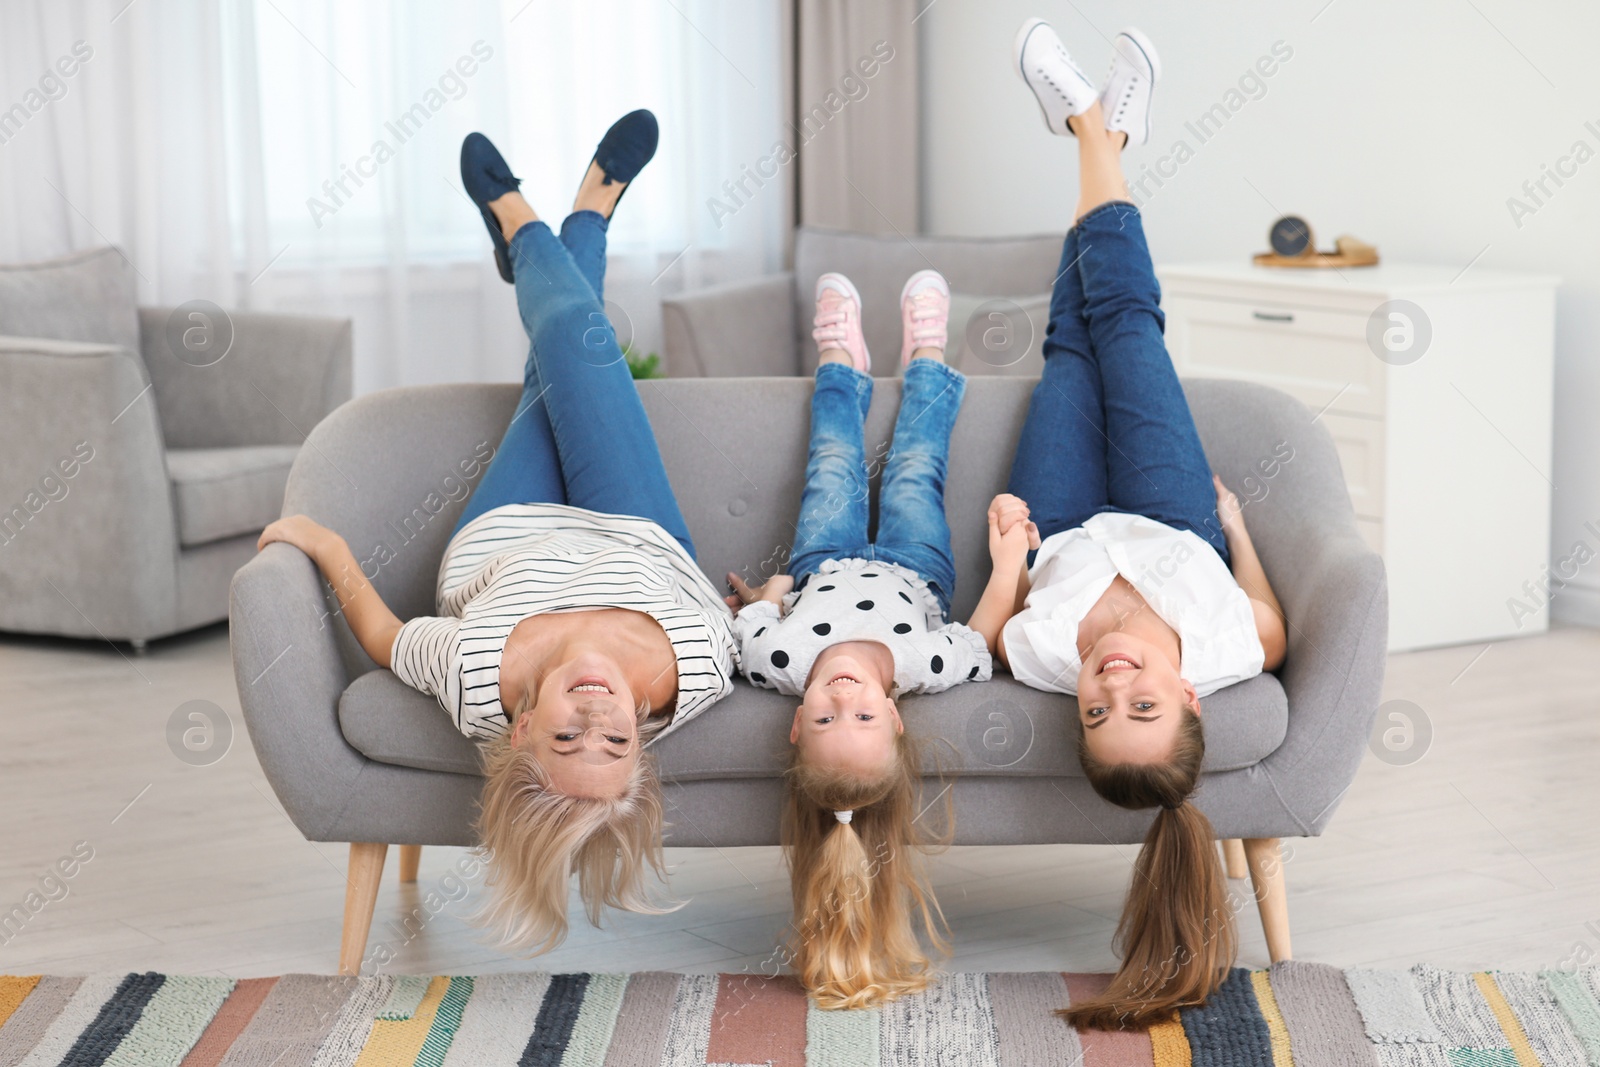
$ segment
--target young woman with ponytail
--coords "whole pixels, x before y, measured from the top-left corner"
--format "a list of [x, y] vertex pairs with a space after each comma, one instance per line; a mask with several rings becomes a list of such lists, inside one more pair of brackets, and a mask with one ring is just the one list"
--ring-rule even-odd
[[1244, 524], [1238, 502], [1212, 474], [1163, 339], [1159, 293], [1137, 209], [1130, 201], [1119, 163], [1124, 144], [1148, 140], [1151, 91], [1160, 65], [1149, 39], [1135, 29], [1118, 34], [1108, 84], [1100, 91], [1081, 73], [1047, 23], [1030, 19], [1016, 38], [1016, 66], [1036, 96], [1052, 132], [1078, 138], [1080, 197], [1054, 287], [1043, 371], [1019, 442], [1007, 493], [996, 498], [989, 511], [991, 538], [1005, 538], [1031, 519], [1043, 540], [1031, 565], [1016, 568], [1009, 610], [972, 621], [1016, 678], [1040, 689], [1077, 695], [1082, 732], [1078, 751], [1087, 779], [1102, 798], [1125, 809], [1156, 811], [1132, 877], [1117, 935], [1123, 965], [1102, 994], [1058, 1012], [1080, 1029], [1142, 1028], [1205, 1000], [1223, 981], [1235, 955], [1235, 935], [1213, 828], [1193, 800], [1204, 754], [1201, 698], [1282, 663], [1287, 642], [1282, 614]]

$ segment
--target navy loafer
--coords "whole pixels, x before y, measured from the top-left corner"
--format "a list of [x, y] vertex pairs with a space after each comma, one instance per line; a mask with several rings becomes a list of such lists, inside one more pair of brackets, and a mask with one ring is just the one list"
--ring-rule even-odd
[[624, 116], [610, 127], [599, 144], [591, 162], [599, 166], [605, 176], [603, 184], [630, 183], [652, 158], [657, 148], [659, 136], [658, 123], [653, 113], [646, 109], [638, 109]]
[[463, 140], [460, 160], [461, 176], [466, 193], [478, 207], [493, 241], [495, 261], [501, 277], [508, 283], [514, 282], [508, 244], [497, 221], [488, 206], [489, 202], [519, 188], [520, 180], [513, 175], [499, 151], [487, 137], [474, 131]]

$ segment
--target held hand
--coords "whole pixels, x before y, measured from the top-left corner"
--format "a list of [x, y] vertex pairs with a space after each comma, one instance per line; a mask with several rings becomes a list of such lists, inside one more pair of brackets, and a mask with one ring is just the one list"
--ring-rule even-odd
[[302, 515], [293, 515], [276, 520], [265, 528], [258, 541], [258, 550], [274, 542], [282, 542], [298, 548], [314, 561], [318, 560], [323, 550], [339, 537], [335, 532]]
[[1002, 493], [993, 498], [988, 510], [988, 514], [991, 520], [998, 521], [1001, 534], [1008, 533], [1016, 523], [1026, 521], [1030, 515], [1030, 509], [1024, 500], [1012, 494]]
[[1242, 516], [1242, 504], [1234, 493], [1226, 487], [1219, 477], [1213, 475], [1213, 481], [1217, 496], [1216, 510], [1225, 534], [1232, 535], [1244, 532], [1244, 524]]
[[993, 565], [996, 571], [1019, 568], [1026, 561], [1027, 551], [1040, 547], [1040, 539], [1037, 527], [1034, 523], [1025, 519], [1015, 521], [1009, 529], [1003, 530], [1000, 516], [991, 510], [989, 517], [989, 548]]
[[783, 598], [794, 587], [794, 579], [787, 575], [775, 575], [759, 586], [751, 586], [735, 573], [729, 572], [727, 576], [730, 586], [735, 592], [723, 598], [735, 615], [745, 605], [753, 602], [762, 601], [780, 604]]

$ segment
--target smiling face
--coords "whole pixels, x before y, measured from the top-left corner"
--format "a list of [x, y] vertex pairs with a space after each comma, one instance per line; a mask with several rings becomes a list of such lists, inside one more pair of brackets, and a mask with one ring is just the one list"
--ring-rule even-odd
[[799, 747], [801, 759], [812, 766], [825, 766], [871, 776], [880, 772], [894, 759], [896, 738], [904, 729], [895, 704], [884, 688], [881, 666], [875, 669], [869, 657], [830, 649], [817, 661], [792, 725], [790, 741]]
[[1085, 742], [1097, 759], [1109, 764], [1161, 762], [1171, 755], [1183, 709], [1186, 705], [1199, 713], [1199, 703], [1194, 687], [1184, 680], [1170, 657], [1158, 646], [1126, 632], [1110, 632], [1101, 637], [1084, 657], [1077, 687], [1079, 711]]
[[566, 795], [591, 797], [620, 795], [639, 756], [639, 708], [641, 696], [631, 690], [621, 666], [609, 656], [588, 652], [544, 669], [526, 709], [516, 717], [511, 734], [512, 745], [528, 748], [545, 769], [553, 789]]

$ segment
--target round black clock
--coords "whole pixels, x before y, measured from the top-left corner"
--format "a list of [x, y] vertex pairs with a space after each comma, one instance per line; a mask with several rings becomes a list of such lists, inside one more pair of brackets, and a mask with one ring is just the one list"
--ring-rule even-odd
[[1313, 239], [1310, 225], [1303, 219], [1297, 216], [1287, 215], [1278, 219], [1272, 226], [1269, 232], [1269, 245], [1277, 255], [1289, 258], [1298, 257], [1311, 253], [1313, 249]]

